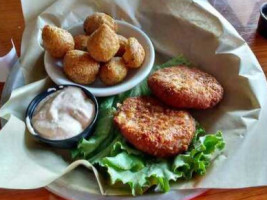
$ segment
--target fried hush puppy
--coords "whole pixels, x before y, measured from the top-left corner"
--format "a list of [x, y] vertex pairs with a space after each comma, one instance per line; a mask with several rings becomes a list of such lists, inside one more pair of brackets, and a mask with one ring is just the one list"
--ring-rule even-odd
[[128, 42], [127, 38], [123, 37], [125, 36], [119, 35], [118, 34], [119, 44], [120, 46], [118, 52], [117, 51], [116, 56], [122, 57], [125, 52], [126, 46]]
[[125, 48], [125, 53], [123, 54], [123, 58], [125, 62], [127, 67], [130, 68], [139, 68], [142, 64], [144, 60], [145, 56], [145, 52], [143, 47], [142, 46], [138, 41], [136, 38], [132, 37], [131, 36], [128, 40], [127, 44]]
[[89, 16], [85, 19], [83, 27], [84, 27], [84, 31], [89, 35], [93, 33], [96, 30], [102, 25], [105, 24], [111, 28], [112, 30], [116, 32], [118, 28], [116, 23], [114, 19], [110, 16], [104, 13], [101, 13], [97, 12], [90, 16]]
[[114, 57], [108, 62], [101, 66], [100, 71], [100, 78], [103, 83], [107, 85], [114, 85], [119, 83], [123, 81], [127, 75], [127, 72], [128, 70], [122, 58], [120, 57]]
[[138, 149], [148, 154], [159, 157], [170, 157], [186, 151], [191, 142], [195, 132], [195, 121], [188, 112], [169, 109], [157, 100], [151, 97], [133, 97], [125, 100], [114, 118], [115, 123], [119, 128], [123, 136], [133, 145]]
[[158, 70], [151, 75], [148, 79], [148, 84], [154, 95], [163, 102], [168, 105], [177, 108], [207, 109], [213, 107], [220, 102], [223, 96], [223, 88], [217, 80], [212, 76], [206, 73], [194, 68], [190, 68], [185, 66], [177, 66]]
[[67, 51], [75, 49], [74, 48], [74, 40], [71, 34], [67, 31], [58, 27], [49, 25], [45, 25], [42, 31], [42, 35], [43, 45], [44, 47], [52, 57], [59, 58], [63, 58]]
[[119, 44], [119, 40], [117, 34], [105, 24], [103, 24], [92, 34], [90, 36], [88, 40], [87, 47], [87, 49], [92, 58], [93, 58], [97, 61], [102, 62], [106, 62], [108, 61], [115, 55], [118, 50], [120, 46]]
[[63, 65], [63, 67], [64, 71], [68, 78], [77, 83], [82, 84], [89, 84], [95, 81], [96, 78], [99, 71], [100, 66], [99, 63], [90, 57], [89, 53], [83, 51], [77, 50], [72, 50], [67, 52], [64, 58]]
[[85, 51], [87, 51], [87, 44], [89, 37], [90, 36], [84, 35], [76, 35], [74, 38], [75, 45], [75, 49]]

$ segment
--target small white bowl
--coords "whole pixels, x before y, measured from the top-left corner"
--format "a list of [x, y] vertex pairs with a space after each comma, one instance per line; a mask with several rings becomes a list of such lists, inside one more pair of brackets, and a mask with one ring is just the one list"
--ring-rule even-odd
[[[149, 38], [143, 31], [136, 27], [126, 22], [116, 20], [118, 27], [118, 34], [125, 36], [127, 38], [131, 37], [135, 37], [141, 43], [144, 48], [146, 54], [145, 59], [141, 67], [137, 69], [131, 69], [128, 74], [125, 80], [117, 85], [111, 86], [107, 86], [102, 83], [99, 78], [93, 83], [89, 85], [84, 85], [78, 84], [73, 82], [67, 78], [63, 71], [63, 66], [62, 59], [56, 59], [50, 56], [50, 55], [46, 50], [44, 57], [44, 62], [46, 71], [50, 78], [58, 85], [71, 84], [82, 86], [98, 97], [102, 97], [114, 95], [124, 92], [132, 88], [138, 84], [146, 78], [149, 74], [152, 68], [154, 63], [155, 55], [153, 44]], [[83, 25], [79, 24], [71, 28], [69, 31], [72, 35], [84, 34]]]

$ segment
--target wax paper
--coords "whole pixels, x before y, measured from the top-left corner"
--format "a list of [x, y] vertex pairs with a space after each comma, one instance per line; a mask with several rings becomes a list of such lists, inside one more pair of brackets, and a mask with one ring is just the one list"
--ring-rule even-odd
[[0, 82], [5, 82], [7, 78], [10, 71], [11, 67], [12, 66], [16, 63], [15, 62], [17, 59], [16, 49], [15, 49], [13, 41], [11, 40], [12, 45], [12, 49], [5, 55], [6, 56], [0, 57], [0, 72], [1, 70], [0, 77]]

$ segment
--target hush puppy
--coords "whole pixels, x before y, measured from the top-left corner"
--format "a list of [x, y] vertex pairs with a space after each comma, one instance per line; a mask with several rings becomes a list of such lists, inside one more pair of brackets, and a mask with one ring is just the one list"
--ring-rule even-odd
[[196, 129], [195, 126], [195, 121], [189, 113], [185, 111], [174, 110], [170, 109], [162, 104], [157, 100], [151, 97], [133, 97], [125, 100], [119, 110], [115, 115], [114, 119], [115, 123], [119, 128], [123, 136], [133, 145], [138, 149], [148, 154], [159, 157], [167, 157], [174, 156], [187, 150], [193, 138]]
[[64, 71], [68, 78], [77, 83], [82, 84], [89, 84], [95, 81], [96, 78], [99, 71], [100, 66], [99, 63], [90, 57], [89, 53], [83, 51], [77, 50], [72, 50], [67, 52], [64, 58], [63, 65], [63, 67]]
[[116, 56], [122, 57], [125, 52], [125, 49], [128, 41], [127, 38], [123, 37], [125, 36], [119, 35], [118, 34], [119, 44], [120, 46], [118, 52], [117, 51]]
[[74, 40], [71, 34], [67, 31], [58, 27], [49, 25], [45, 25], [42, 31], [42, 35], [43, 45], [44, 47], [52, 57], [57, 58], [63, 58], [67, 51], [75, 49], [74, 48]]
[[116, 53], [118, 50], [120, 46], [119, 44], [119, 40], [117, 34], [105, 24], [99, 27], [94, 33], [90, 35], [87, 45], [87, 49], [92, 58], [93, 58], [97, 61], [102, 62], [106, 62], [110, 60]]
[[128, 39], [128, 42], [125, 49], [125, 53], [123, 54], [123, 58], [125, 62], [127, 67], [132, 68], [139, 68], [142, 64], [144, 60], [145, 56], [145, 52], [143, 47], [142, 46], [138, 41], [136, 38], [132, 37]]
[[194, 68], [190, 68], [185, 66], [175, 66], [177, 67], [172, 67], [161, 69], [153, 73], [148, 79], [148, 84], [150, 88], [156, 97], [166, 104], [173, 107], [178, 108], [186, 108], [201, 109], [205, 109], [213, 107], [220, 102], [223, 96], [223, 88], [217, 80], [212, 76], [206, 73]]
[[87, 51], [87, 44], [89, 36], [85, 35], [76, 35], [74, 38], [75, 45], [75, 49], [85, 51]]
[[124, 80], [127, 75], [127, 72], [128, 70], [122, 58], [120, 57], [114, 57], [108, 62], [101, 66], [100, 71], [100, 78], [104, 84], [109, 85], [114, 85], [119, 83]]
[[96, 13], [92, 15], [87, 17], [84, 22], [84, 31], [89, 35], [93, 33], [96, 30], [102, 25], [105, 24], [110, 27], [110, 28], [116, 32], [118, 28], [116, 23], [114, 19], [110, 16], [104, 13], [102, 13], [96, 12]]

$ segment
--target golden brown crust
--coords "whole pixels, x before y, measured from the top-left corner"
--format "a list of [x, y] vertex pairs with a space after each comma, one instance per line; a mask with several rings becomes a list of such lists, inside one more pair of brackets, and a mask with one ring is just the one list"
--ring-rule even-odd
[[101, 66], [100, 71], [100, 78], [103, 83], [107, 85], [114, 85], [119, 83], [123, 81], [127, 75], [127, 72], [128, 70], [122, 58], [120, 57], [113, 57], [110, 61]]
[[75, 45], [75, 49], [85, 51], [87, 51], [87, 44], [89, 37], [88, 35], [76, 35], [74, 38]]
[[128, 42], [128, 39], [121, 35], [118, 35], [119, 43], [120, 46], [118, 52], [117, 50], [116, 56], [122, 57], [125, 52], [126, 46]]
[[101, 13], [97, 12], [92, 15], [87, 17], [84, 22], [84, 31], [89, 35], [93, 33], [96, 30], [102, 25], [105, 24], [109, 26], [110, 28], [116, 32], [118, 28], [116, 23], [114, 19], [110, 16], [104, 13]]
[[167, 104], [176, 108], [184, 108], [205, 109], [210, 108], [214, 106], [222, 100], [223, 94], [223, 88], [216, 79], [212, 76], [206, 73], [194, 68], [190, 68], [185, 66], [179, 66], [175, 67], [171, 67], [159, 70], [153, 73], [148, 79], [148, 84], [153, 94], [159, 98], [163, 102]]
[[189, 113], [185, 111], [172, 110], [165, 106], [155, 99], [148, 97], [135, 97], [133, 98], [129, 98], [125, 100], [114, 118], [115, 123], [119, 128], [126, 139], [138, 149], [152, 155], [160, 157], [167, 157], [176, 155], [187, 150], [195, 133], [195, 121]]
[[125, 48], [125, 52], [123, 56], [123, 58], [125, 62], [127, 67], [130, 68], [137, 68], [141, 67], [142, 64], [145, 58], [145, 53], [144, 49], [141, 44], [140, 44], [136, 38], [132, 37], [128, 39], [128, 42]]
[[118, 37], [116, 33], [106, 25], [102, 25], [89, 37], [87, 45], [87, 49], [92, 58], [100, 62], [106, 62], [110, 60], [116, 53], [120, 47]]
[[58, 27], [49, 25], [45, 25], [42, 31], [43, 46], [48, 52], [51, 56], [57, 58], [63, 58], [67, 51], [75, 49], [74, 48], [74, 40], [71, 34], [67, 31]]
[[64, 58], [63, 64], [64, 66], [63, 67], [64, 71], [68, 78], [77, 83], [82, 84], [89, 84], [95, 81], [96, 78], [99, 71], [100, 66], [99, 63], [92, 59], [88, 53], [83, 51], [77, 50], [70, 50], [72, 51], [68, 51]]

